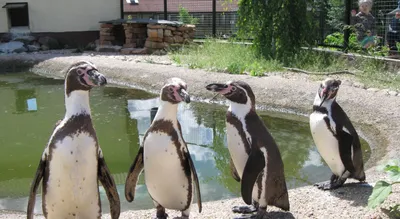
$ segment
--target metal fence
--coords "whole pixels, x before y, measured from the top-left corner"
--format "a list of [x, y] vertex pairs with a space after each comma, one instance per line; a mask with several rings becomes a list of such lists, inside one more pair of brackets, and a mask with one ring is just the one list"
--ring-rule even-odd
[[[379, 48], [387, 47], [393, 51], [397, 51], [396, 43], [400, 38], [400, 1], [396, 0], [360, 0], [326, 0], [324, 3], [319, 5], [316, 16], [319, 22], [319, 37], [318, 41], [320, 45], [325, 46], [339, 47], [345, 50], [355, 48], [362, 49], [368, 48], [368, 43], [372, 43]], [[370, 12], [371, 16], [363, 14], [361, 4], [370, 5]], [[398, 18], [395, 17], [396, 12], [399, 12]]]
[[196, 38], [204, 38], [208, 36], [228, 37], [237, 32], [237, 11], [238, 7], [237, 3], [226, 3], [220, 0], [200, 0], [196, 1], [192, 0], [150, 0], [148, 1], [142, 1], [138, 4], [125, 5], [125, 18], [129, 15], [133, 18], [154, 19], [165, 19], [173, 21], [179, 21], [179, 11], [181, 7], [188, 11], [190, 16], [196, 19]]
[[[317, 41], [320, 46], [329, 47], [337, 47], [346, 51], [355, 47], [360, 48], [365, 47], [365, 41], [371, 40], [379, 47], [388, 46], [392, 51], [397, 51], [396, 43], [400, 40], [400, 13], [397, 19], [395, 17], [396, 12], [400, 12], [400, 0], [315, 0], [309, 7], [309, 12], [314, 13], [315, 24], [318, 26]], [[197, 19], [195, 38], [204, 38], [208, 36], [227, 37], [234, 36], [238, 29], [237, 25], [238, 15], [238, 4], [236, 0], [231, 3], [225, 3], [228, 1], [218, 0], [146, 0], [136, 4], [125, 4], [125, 17], [129, 15], [133, 18], [164, 19], [175, 21], [179, 21], [179, 11], [181, 6], [188, 11], [190, 15]], [[369, 18], [360, 14], [360, 2], [371, 2], [371, 12], [373, 23], [371, 27], [365, 28], [366, 22]], [[373, 37], [367, 37], [366, 31], [370, 31]]]

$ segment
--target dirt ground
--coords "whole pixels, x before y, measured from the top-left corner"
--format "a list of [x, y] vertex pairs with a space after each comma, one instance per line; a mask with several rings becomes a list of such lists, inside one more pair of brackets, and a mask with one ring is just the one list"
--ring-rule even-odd
[[[247, 82], [252, 88], [255, 94], [258, 109], [282, 110], [307, 116], [311, 113], [312, 105], [319, 83], [308, 76], [297, 73], [272, 73], [265, 77], [253, 77], [245, 75], [235, 75], [189, 69], [173, 65], [167, 56], [133, 56], [94, 54], [75, 55], [68, 53], [64, 54], [28, 55], [15, 55], [8, 57], [0, 56], [0, 63], [11, 60], [36, 63], [31, 70], [35, 73], [49, 77], [63, 77], [68, 66], [77, 60], [87, 60], [93, 62], [111, 83], [134, 87], [157, 93], [167, 79], [171, 77], [180, 77], [188, 84], [188, 90], [195, 101], [208, 101], [214, 95], [205, 89], [206, 85], [213, 82], [223, 82], [235, 80], [242, 80]], [[400, 94], [391, 95], [385, 90], [367, 89], [355, 81], [345, 79], [340, 88], [337, 100], [353, 122], [359, 134], [369, 142], [372, 150], [372, 156], [365, 165], [368, 184], [357, 184], [350, 180], [342, 188], [332, 191], [322, 191], [312, 186], [307, 186], [289, 190], [290, 212], [284, 212], [272, 207], [268, 208], [268, 218], [388, 218], [379, 208], [372, 210], [367, 207], [368, 198], [372, 191], [372, 186], [376, 181], [386, 178], [384, 174], [376, 170], [376, 166], [387, 160], [400, 157]], [[231, 213], [231, 207], [235, 205], [244, 205], [243, 201], [239, 198], [203, 203], [203, 213], [198, 213], [197, 205], [193, 205], [190, 218], [233, 218], [238, 215]], [[150, 210], [121, 212], [121, 218], [150, 218], [155, 216], [155, 209]], [[400, 202], [400, 189], [398, 185], [383, 206], [387, 206]], [[0, 211], [0, 218], [25, 218], [24, 213]], [[179, 212], [167, 211], [170, 217], [179, 216]], [[222, 104], [227, 104], [221, 97], [216, 100]], [[331, 77], [342, 79], [340, 75]], [[102, 218], [110, 218], [108, 214]], [[324, 181], [328, 179], [320, 179]]]

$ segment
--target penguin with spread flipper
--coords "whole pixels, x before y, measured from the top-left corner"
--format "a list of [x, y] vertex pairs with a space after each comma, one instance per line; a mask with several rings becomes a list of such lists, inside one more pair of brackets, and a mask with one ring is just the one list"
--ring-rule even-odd
[[252, 90], [248, 84], [242, 81], [235, 81], [224, 83], [214, 83], [206, 86], [207, 90], [219, 93], [229, 100], [230, 105], [226, 115], [227, 140], [228, 148], [231, 158], [231, 172], [234, 179], [241, 183], [241, 194], [245, 203], [252, 206], [233, 207], [233, 211], [239, 213], [250, 213], [256, 211], [255, 218], [262, 218], [266, 213], [267, 205], [272, 205], [287, 211], [289, 210], [289, 201], [286, 183], [284, 173], [284, 167], [280, 152], [276, 143], [261, 119], [257, 114], [255, 108], [255, 96]]
[[45, 218], [49, 219], [72, 218], [97, 219], [101, 217], [101, 206], [98, 181], [102, 183], [110, 203], [111, 218], [115, 219], [119, 218], [120, 212], [120, 202], [115, 183], [107, 166], [100, 147], [92, 121], [89, 100], [89, 92], [93, 87], [105, 85], [107, 82], [105, 77], [99, 73], [95, 65], [86, 61], [81, 61], [71, 65], [66, 74], [65, 81], [65, 102], [66, 112], [63, 120], [58, 121], [50, 138], [47, 146], [42, 154], [37, 170], [32, 183], [30, 193], [27, 210], [27, 218], [32, 219], [34, 211], [36, 192], [42, 180], [42, 207]]
[[133, 163], [130, 169], [126, 180], [125, 191], [126, 199], [131, 203], [134, 199], [136, 185], [140, 174], [144, 169], [145, 184], [157, 210], [156, 214], [156, 218], [168, 218], [165, 209], [172, 209], [181, 211], [182, 218], [189, 218], [190, 211], [192, 200], [196, 190], [197, 200], [197, 204], [201, 213], [202, 205], [198, 177], [186, 144], [183, 138], [180, 124], [177, 118], [178, 104], [183, 101], [189, 103], [191, 98], [187, 92], [187, 86], [185, 82], [178, 78], [172, 78], [168, 82], [161, 90], [160, 99], [160, 106], [150, 127], [145, 134], [143, 142]]

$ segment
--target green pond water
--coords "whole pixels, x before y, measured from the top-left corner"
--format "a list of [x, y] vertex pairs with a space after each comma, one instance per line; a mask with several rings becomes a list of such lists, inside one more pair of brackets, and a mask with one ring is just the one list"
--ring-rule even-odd
[[[0, 74], [0, 210], [7, 210], [26, 211], [30, 185], [43, 150], [52, 132], [55, 123], [64, 116], [64, 93], [63, 80], [58, 80], [40, 77], [31, 73]], [[144, 209], [153, 208], [153, 204], [147, 192], [142, 175], [138, 185], [134, 203], [128, 203], [124, 196], [124, 184], [127, 172], [137, 152], [145, 132], [150, 124], [150, 108], [158, 106], [158, 96], [139, 90], [108, 86], [92, 89], [90, 99], [95, 128], [107, 163], [116, 181], [121, 200], [122, 211], [133, 209]], [[187, 143], [199, 176], [201, 192], [203, 202], [240, 196], [240, 185], [231, 177], [229, 167], [229, 153], [226, 146], [225, 125], [225, 115], [227, 107], [214, 104], [196, 103], [180, 104], [178, 117], [181, 122], [183, 135]], [[279, 146], [284, 163], [287, 183], [289, 188], [298, 187], [329, 179], [331, 172], [322, 159], [316, 149], [309, 131], [308, 118], [273, 112], [266, 112], [258, 111], [260, 115]], [[103, 212], [108, 212], [108, 202], [104, 190], [100, 187]], [[35, 212], [41, 214], [41, 190], [38, 191]], [[369, 158], [370, 151], [367, 143], [362, 141], [365, 161]]]

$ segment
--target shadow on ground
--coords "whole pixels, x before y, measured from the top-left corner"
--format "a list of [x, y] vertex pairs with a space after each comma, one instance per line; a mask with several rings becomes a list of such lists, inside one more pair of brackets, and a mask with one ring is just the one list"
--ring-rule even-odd
[[[293, 214], [289, 212], [277, 211], [270, 211], [261, 219], [294, 219], [296, 218], [292, 215]], [[254, 213], [254, 216], [250, 214], [246, 215], [242, 215], [238, 214], [239, 215], [233, 218], [236, 219], [243, 219], [256, 218]]]
[[334, 196], [338, 198], [350, 201], [352, 201], [351, 205], [354, 206], [367, 206], [368, 204], [368, 199], [372, 192], [373, 188], [372, 186], [366, 183], [359, 183], [354, 182], [350, 183], [346, 183], [341, 187], [335, 190], [331, 190], [330, 193]]

